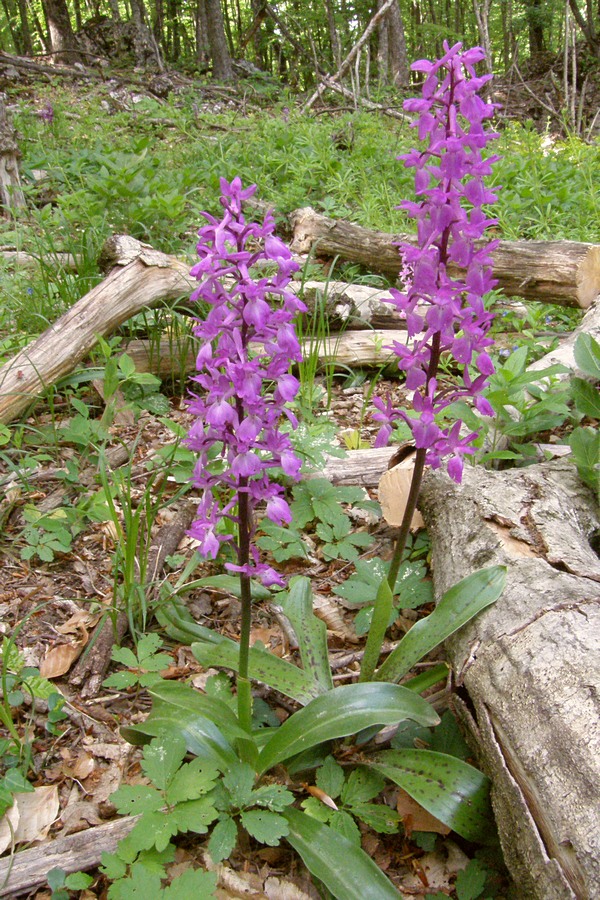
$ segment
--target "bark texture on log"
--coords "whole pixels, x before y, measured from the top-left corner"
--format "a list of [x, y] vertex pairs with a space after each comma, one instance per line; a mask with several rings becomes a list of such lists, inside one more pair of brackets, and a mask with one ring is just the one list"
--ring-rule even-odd
[[21, 155], [17, 143], [15, 130], [9, 122], [5, 104], [6, 95], [0, 92], [0, 213], [7, 218], [15, 208], [24, 208], [26, 204], [20, 180], [18, 161]]
[[[543, 369], [553, 364], [558, 363], [567, 367], [573, 371], [577, 370], [574, 353], [575, 344], [580, 334], [589, 334], [600, 343], [600, 296], [586, 312], [581, 322], [568, 336], [564, 338], [556, 348], [528, 366], [528, 370], [534, 371]], [[565, 373], [561, 378], [571, 377], [571, 373]]]
[[[406, 330], [394, 330], [376, 331], [362, 330], [360, 331], [347, 331], [331, 337], [314, 340], [306, 339], [301, 343], [305, 359], [313, 354], [317, 354], [320, 366], [334, 363], [343, 366], [361, 366], [372, 367], [394, 363], [396, 359], [390, 347], [393, 341], [406, 345], [409, 339]], [[144, 340], [130, 341], [124, 348], [124, 352], [131, 357], [138, 372], [150, 372], [162, 377], [195, 371], [197, 352], [194, 339], [188, 335], [184, 335], [179, 339], [162, 340], [158, 343]]]
[[47, 875], [52, 868], [60, 867], [68, 874], [82, 870], [92, 869], [99, 865], [104, 852], [111, 853], [115, 851], [119, 842], [130, 832], [139, 817], [124, 817], [80, 832], [44, 842], [38, 846], [17, 853], [13, 856], [0, 860], [0, 897], [14, 898], [24, 893], [29, 893], [35, 888], [47, 885]]
[[102, 258], [106, 267], [111, 269], [107, 277], [66, 312], [39, 337], [0, 369], [0, 422], [9, 422], [22, 413], [39, 394], [69, 372], [87, 355], [97, 342], [97, 335], [108, 336], [122, 323], [144, 309], [163, 301], [176, 299], [191, 291], [194, 282], [188, 277], [189, 265], [150, 248], [133, 239], [118, 237], [106, 242]]
[[[548, 242], [526, 241], [502, 241], [492, 255], [494, 276], [506, 296], [517, 296], [549, 303], [587, 308], [600, 293], [600, 245], [563, 241]], [[397, 246], [398, 241], [415, 242], [414, 235], [396, 235], [370, 230], [343, 220], [335, 220], [322, 215], [308, 207], [292, 212], [290, 219], [294, 232], [293, 251], [306, 254], [315, 245], [318, 252], [327, 256], [337, 256], [357, 262], [374, 271], [382, 272], [391, 277], [398, 277], [400, 262]]]
[[457, 704], [461, 717], [479, 750], [483, 767], [493, 780], [492, 798], [507, 863], [522, 900], [591, 900], [600, 896], [600, 807], [597, 800], [600, 768], [600, 562], [589, 541], [600, 525], [594, 498], [579, 480], [575, 468], [565, 461], [498, 473], [468, 467], [461, 487], [441, 473], [427, 475], [419, 504], [432, 538], [435, 589], [438, 596], [472, 571], [495, 564], [508, 565], [507, 587], [501, 599], [447, 642], [458, 688]]

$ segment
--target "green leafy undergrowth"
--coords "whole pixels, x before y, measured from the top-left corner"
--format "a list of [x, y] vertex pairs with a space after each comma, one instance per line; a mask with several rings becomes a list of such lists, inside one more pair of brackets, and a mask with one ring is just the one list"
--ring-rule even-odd
[[[571, 379], [571, 390], [574, 404], [579, 414], [600, 421], [600, 396], [598, 392], [598, 384], [600, 380], [600, 345], [591, 334], [580, 334], [574, 346], [575, 361], [579, 370], [587, 378], [575, 377]], [[575, 428], [568, 439], [574, 461], [582, 480], [597, 491], [598, 489], [600, 465], [600, 433], [597, 425], [581, 425]]]
[[175, 733], [153, 739], [144, 750], [142, 769], [150, 784], [123, 785], [110, 798], [122, 815], [140, 815], [132, 830], [121, 840], [115, 853], [103, 853], [101, 870], [112, 882], [108, 892], [109, 900], [128, 900], [146, 890], [146, 896], [170, 898], [187, 896], [181, 890], [191, 890], [195, 897], [213, 897], [216, 886], [216, 875], [202, 871], [187, 872], [166, 889], [161, 883], [167, 878], [166, 866], [174, 860], [175, 847], [171, 840], [178, 834], [189, 832], [204, 835], [219, 815], [213, 790], [220, 777], [219, 769], [198, 758], [185, 763], [186, 747], [183, 737]]
[[[432, 601], [433, 597], [431, 581], [427, 579], [427, 570], [425, 559], [429, 551], [430, 542], [426, 532], [422, 531], [417, 536], [409, 538], [404, 559], [400, 566], [394, 591], [388, 626], [392, 625], [401, 609], [415, 609]], [[389, 564], [378, 557], [368, 559], [359, 559], [354, 562], [355, 571], [344, 583], [334, 588], [334, 592], [352, 606], [360, 607], [354, 622], [356, 633], [360, 635], [368, 633], [373, 617], [373, 613], [378, 591], [383, 580], [387, 579]]]
[[312, 796], [302, 802], [302, 807], [311, 817], [328, 824], [357, 846], [360, 846], [361, 834], [357, 821], [361, 821], [370, 828], [379, 833], [392, 834], [398, 832], [400, 825], [400, 817], [397, 812], [385, 804], [371, 802], [381, 794], [385, 785], [385, 778], [363, 766], [359, 766], [348, 773], [335, 760], [332, 756], [328, 756], [322, 765], [316, 770], [315, 781], [316, 790], [311, 790]]
[[47, 733], [56, 736], [60, 734], [59, 724], [67, 717], [63, 710], [64, 698], [48, 680], [40, 676], [39, 669], [26, 665], [25, 658], [12, 639], [3, 636], [0, 652], [0, 723], [7, 736], [0, 737], [0, 773], [4, 773], [0, 779], [0, 818], [13, 803], [13, 793], [33, 790], [27, 779], [33, 752], [33, 742], [35, 733], [33, 700], [38, 699], [45, 700], [49, 706], [43, 725]]
[[120, 690], [124, 690], [138, 685], [143, 688], [148, 688], [161, 679], [159, 673], [171, 664], [172, 659], [168, 654], [157, 652], [162, 643], [161, 637], [155, 633], [142, 635], [135, 651], [125, 647], [113, 647], [111, 658], [126, 667], [126, 671], [121, 671], [113, 674], [104, 680], [103, 686]]
[[344, 512], [342, 504], [352, 504], [358, 508], [369, 510], [379, 509], [378, 505], [366, 498], [364, 490], [356, 487], [334, 486], [327, 478], [312, 478], [295, 485], [292, 492], [294, 498], [290, 506], [292, 514], [292, 527], [300, 531], [304, 529], [313, 530], [317, 538], [321, 541], [323, 557], [327, 560], [334, 559], [357, 560], [360, 551], [365, 549], [372, 543], [373, 537], [365, 531], [355, 531], [350, 517]]

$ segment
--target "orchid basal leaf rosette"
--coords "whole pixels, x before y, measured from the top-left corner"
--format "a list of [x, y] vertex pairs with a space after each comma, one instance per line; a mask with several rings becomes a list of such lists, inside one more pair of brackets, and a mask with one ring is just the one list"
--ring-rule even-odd
[[[477, 47], [463, 51], [460, 42], [450, 48], [445, 41], [443, 57], [437, 61], [419, 60], [411, 68], [424, 74], [421, 97], [405, 101], [404, 109], [419, 115], [411, 125], [417, 129], [420, 145], [398, 158], [415, 170], [415, 200], [399, 204], [417, 224], [417, 245], [400, 243], [403, 290], [390, 289], [390, 300], [405, 320], [411, 346], [393, 342], [399, 368], [406, 373], [406, 388], [413, 393], [413, 415], [376, 397], [374, 419], [382, 424], [375, 445], [384, 446], [400, 419], [410, 427], [417, 451], [425, 451], [424, 463], [438, 469], [446, 459], [449, 476], [461, 482], [464, 457], [473, 453], [477, 432], [462, 436], [460, 420], [446, 428], [439, 425], [435, 417], [455, 401], [470, 398], [480, 414], [493, 415], [492, 408], [482, 394], [494, 369], [488, 350], [493, 341], [487, 335], [493, 316], [484, 307], [483, 296], [494, 287], [490, 256], [498, 241], [481, 242], [487, 229], [498, 221], [487, 217], [484, 207], [497, 201], [496, 193], [484, 184], [498, 156], [483, 154], [487, 144], [499, 135], [484, 128], [485, 122], [493, 116], [497, 105], [486, 101], [478, 94], [492, 75], [477, 75], [474, 67], [486, 57], [484, 51]], [[458, 386], [445, 387], [440, 384], [439, 367], [444, 358], [463, 373]]]
[[[201, 492], [197, 515], [189, 533], [199, 542], [198, 552], [206, 558], [215, 558], [222, 543], [229, 543], [237, 550], [237, 562], [224, 564], [231, 571], [258, 578], [266, 585], [284, 584], [275, 570], [260, 561], [258, 549], [252, 544], [255, 507], [264, 505], [265, 515], [279, 526], [292, 520], [283, 487], [272, 479], [274, 468], [298, 481], [301, 462], [293, 450], [288, 429], [297, 427], [297, 420], [288, 405], [300, 389], [298, 381], [289, 371], [291, 364], [302, 359], [293, 319], [307, 307], [287, 288], [294, 272], [299, 268], [286, 245], [275, 236], [275, 220], [268, 212], [262, 224], [245, 221], [241, 204], [255, 193], [256, 185], [244, 189], [238, 176], [230, 182], [221, 178], [221, 204], [225, 211], [221, 221], [204, 212], [207, 224], [199, 229], [198, 261], [190, 272], [200, 282], [190, 300], [204, 302], [209, 309], [204, 319], [197, 319], [193, 334], [201, 341], [197, 356], [197, 373], [192, 380], [202, 389], [189, 402], [189, 411], [196, 417], [185, 442], [198, 456], [192, 481]], [[215, 467], [214, 450], [217, 446], [221, 464]]]

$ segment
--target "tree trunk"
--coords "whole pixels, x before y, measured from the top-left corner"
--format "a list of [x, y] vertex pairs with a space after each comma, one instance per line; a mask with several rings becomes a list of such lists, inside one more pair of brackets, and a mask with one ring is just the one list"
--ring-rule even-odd
[[51, 53], [54, 61], [71, 64], [75, 62], [82, 62], [77, 41], [73, 31], [67, 6], [66, 0], [43, 0], [43, 6], [49, 30]]
[[396, 87], [404, 87], [409, 85], [410, 72], [404, 27], [399, 4], [394, 2], [388, 14], [388, 45], [391, 80]]
[[456, 486], [444, 473], [429, 474], [425, 480], [419, 505], [431, 534], [435, 591], [438, 596], [469, 573], [486, 566], [502, 563], [508, 567], [507, 587], [499, 601], [458, 632], [447, 644], [457, 688], [456, 706], [474, 744], [478, 747], [483, 768], [492, 779], [492, 799], [506, 861], [522, 900], [593, 900], [600, 884], [600, 807], [597, 802], [600, 779], [600, 642], [600, 563], [589, 542], [600, 527], [596, 505], [571, 464], [562, 461], [503, 472], [488, 472], [478, 467], [466, 468], [462, 486]]
[[20, 153], [15, 136], [16, 132], [9, 122], [5, 105], [6, 94], [0, 93], [0, 213], [7, 218], [11, 216], [11, 210], [25, 207], [25, 200], [20, 181], [18, 166], [18, 161]]
[[19, 15], [20, 21], [19, 32], [20, 54], [27, 56], [33, 56], [33, 47], [30, 28], [27, 13], [27, 4], [26, 0], [18, 0]]
[[[494, 274], [498, 284], [507, 296], [517, 296], [560, 305], [588, 308], [600, 291], [600, 245], [564, 241], [548, 242], [526, 241], [502, 241], [492, 255]], [[314, 246], [320, 256], [339, 257], [359, 263], [372, 271], [378, 271], [395, 278], [400, 271], [400, 258], [397, 247], [398, 241], [415, 242], [414, 236], [389, 234], [370, 230], [343, 220], [334, 220], [321, 215], [309, 207], [293, 211], [290, 218], [294, 232], [292, 249], [300, 253], [307, 253]], [[455, 268], [454, 275], [461, 271]]]
[[196, 10], [196, 61], [202, 68], [207, 65], [210, 58], [210, 50], [208, 40], [208, 25], [206, 9], [204, 0], [198, 0]]
[[525, 7], [529, 33], [529, 45], [531, 57], [535, 57], [543, 52], [545, 48], [543, 21], [543, 10], [544, 12], [543, 0], [526, 0]]
[[[377, 30], [378, 38], [377, 54], [378, 72], [378, 77], [381, 84], [388, 84], [389, 78], [389, 53], [388, 30], [388, 21], [386, 16], [379, 21]], [[377, 0], [377, 9], [381, 8], [384, 0]]]
[[[600, 38], [595, 26], [592, 6], [590, 2], [587, 3], [587, 20], [582, 14], [578, 5], [577, 0], [568, 0], [572, 12], [576, 22], [583, 33], [587, 43], [591, 51], [596, 57], [600, 57]], [[597, 13], [600, 20], [600, 4]]]
[[220, 0], [202, 0], [205, 6], [208, 44], [209, 43], [213, 77], [217, 80], [225, 82], [233, 80], [233, 70], [228, 46], [225, 34], [223, 17]]
[[[383, 0], [382, 4], [370, 21], [360, 38], [352, 48], [340, 65], [336, 73], [333, 77], [336, 82], [346, 74], [368, 40], [393, 3], [398, 0]], [[328, 83], [322, 82], [317, 89], [304, 106], [301, 112], [306, 112], [321, 95]]]
[[473, 7], [479, 34], [481, 46], [485, 52], [486, 56], [486, 66], [488, 73], [493, 73], [493, 65], [491, 45], [489, 33], [489, 16], [491, 0], [473, 0]]

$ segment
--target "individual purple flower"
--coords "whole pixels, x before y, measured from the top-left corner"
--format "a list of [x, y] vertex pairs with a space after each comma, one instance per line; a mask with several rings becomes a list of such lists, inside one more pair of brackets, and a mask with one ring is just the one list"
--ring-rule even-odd
[[[288, 432], [281, 427], [284, 417], [295, 428], [295, 417], [285, 406], [296, 397], [299, 386], [297, 379], [289, 373], [290, 363], [301, 361], [301, 353], [293, 322], [296, 313], [305, 311], [305, 305], [287, 288], [292, 274], [298, 267], [287, 247], [274, 235], [275, 221], [269, 212], [262, 224], [246, 222], [241, 206], [257, 188], [243, 188], [239, 177], [230, 183], [221, 178], [221, 204], [225, 210], [221, 221], [204, 212], [207, 224], [199, 229], [198, 262], [190, 272], [200, 282], [191, 299], [204, 302], [208, 308], [205, 318], [197, 320], [194, 332], [201, 342], [197, 357], [197, 373], [193, 379], [200, 389], [189, 403], [189, 411], [196, 416], [185, 443], [199, 455], [192, 482], [203, 492], [190, 534], [199, 541], [199, 552], [213, 559], [224, 542], [234, 544], [238, 562], [225, 564], [232, 571], [260, 578], [264, 584], [282, 584], [281, 577], [261, 561], [253, 543], [255, 507], [266, 502], [266, 516], [279, 525], [292, 519], [282, 486], [272, 480], [273, 469], [281, 469], [289, 477], [297, 481], [301, 464], [293, 449]], [[236, 526], [237, 538], [220, 524], [225, 520]], [[209, 463], [209, 452], [218, 445], [218, 461]]]
[[[404, 290], [391, 289], [389, 300], [405, 320], [410, 346], [394, 342], [399, 368], [406, 373], [406, 389], [414, 392], [413, 405], [416, 416], [379, 401], [373, 418], [382, 423], [375, 445], [383, 446], [400, 418], [410, 426], [417, 450], [426, 451], [424, 462], [435, 468], [447, 459], [449, 475], [458, 483], [462, 479], [463, 457], [472, 453], [477, 433], [460, 438], [460, 421], [445, 429], [436, 424], [438, 413], [455, 401], [470, 398], [480, 413], [491, 415], [491, 406], [481, 395], [494, 368], [487, 350], [493, 342], [487, 335], [493, 317], [485, 308], [482, 297], [494, 286], [490, 254], [498, 242], [480, 243], [488, 227], [498, 221], [487, 217], [483, 207], [497, 200], [495, 192], [486, 187], [484, 180], [498, 156], [483, 156], [483, 151], [496, 134], [483, 128], [486, 120], [493, 116], [496, 105], [484, 101], [478, 93], [492, 76], [477, 76], [474, 66], [485, 57], [481, 47], [463, 51], [460, 42], [451, 47], [444, 41], [444, 56], [438, 61], [420, 60], [411, 67], [425, 74], [421, 98], [406, 100], [404, 109], [418, 113], [418, 119], [412, 123], [424, 145], [399, 157], [406, 167], [415, 168], [415, 201], [405, 201], [400, 205], [417, 224], [417, 245], [400, 243]], [[463, 382], [451, 389], [437, 383], [441, 356], [459, 365]]]

